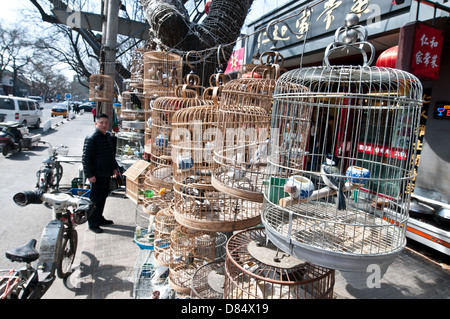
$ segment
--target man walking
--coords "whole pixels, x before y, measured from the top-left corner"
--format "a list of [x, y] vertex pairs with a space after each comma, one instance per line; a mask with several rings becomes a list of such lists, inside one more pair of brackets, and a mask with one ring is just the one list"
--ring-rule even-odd
[[106, 200], [109, 194], [111, 176], [116, 176], [118, 172], [118, 165], [115, 159], [114, 143], [110, 132], [106, 131], [109, 127], [109, 117], [105, 114], [100, 114], [95, 123], [96, 130], [85, 138], [82, 157], [82, 163], [85, 175], [91, 184], [90, 200], [97, 206], [88, 220], [89, 229], [96, 233], [102, 233], [100, 226], [114, 223], [110, 220], [106, 220], [103, 216], [103, 212]]

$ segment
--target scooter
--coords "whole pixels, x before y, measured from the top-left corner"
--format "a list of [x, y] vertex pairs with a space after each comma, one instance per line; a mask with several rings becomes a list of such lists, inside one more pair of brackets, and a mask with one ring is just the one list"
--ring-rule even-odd
[[15, 151], [20, 152], [23, 147], [23, 137], [26, 133], [27, 129], [20, 124], [13, 122], [2, 122], [0, 125], [1, 130], [0, 133], [0, 148], [3, 155], [6, 156], [8, 155], [10, 151]]

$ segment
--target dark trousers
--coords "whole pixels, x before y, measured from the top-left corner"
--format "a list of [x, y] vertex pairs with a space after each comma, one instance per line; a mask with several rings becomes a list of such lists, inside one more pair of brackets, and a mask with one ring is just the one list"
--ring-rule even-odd
[[96, 207], [92, 214], [88, 220], [89, 227], [98, 227], [100, 221], [104, 220], [103, 213], [104, 208], [106, 200], [109, 194], [110, 184], [110, 177], [96, 177], [96, 182], [91, 184], [90, 200], [94, 203]]

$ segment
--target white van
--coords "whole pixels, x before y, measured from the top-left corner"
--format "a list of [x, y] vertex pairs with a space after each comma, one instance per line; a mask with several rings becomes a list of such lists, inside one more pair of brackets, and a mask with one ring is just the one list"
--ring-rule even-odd
[[19, 97], [0, 95], [0, 122], [11, 121], [17, 122], [23, 124], [27, 126], [32, 126], [38, 129], [43, 120], [42, 109], [38, 102], [32, 99]]

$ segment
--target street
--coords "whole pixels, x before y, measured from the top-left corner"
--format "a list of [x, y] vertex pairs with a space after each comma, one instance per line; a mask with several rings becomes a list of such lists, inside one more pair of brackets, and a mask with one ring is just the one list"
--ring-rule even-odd
[[[16, 262], [13, 266], [4, 256], [4, 252], [9, 248], [22, 245], [32, 239], [38, 240], [38, 246], [42, 230], [51, 219], [51, 210], [43, 205], [31, 205], [24, 207], [17, 206], [12, 199], [15, 193], [26, 190], [34, 190], [36, 183], [36, 173], [42, 165], [42, 161], [48, 157], [48, 149], [46, 145], [41, 144], [31, 149], [0, 157], [0, 169], [2, 174], [0, 200], [2, 207], [0, 214], [1, 225], [0, 230], [0, 268], [7, 268], [20, 266]], [[42, 127], [38, 129], [30, 129], [30, 133], [41, 133], [41, 140], [49, 142], [55, 147], [65, 143], [69, 148], [69, 156], [81, 155], [84, 137], [94, 128], [91, 113], [86, 113], [68, 121], [64, 120], [63, 124], [44, 133]], [[72, 179], [78, 176], [78, 169], [81, 163], [62, 163], [63, 169], [62, 186], [70, 186]], [[44, 103], [44, 122], [50, 118], [50, 111], [54, 103]]]

